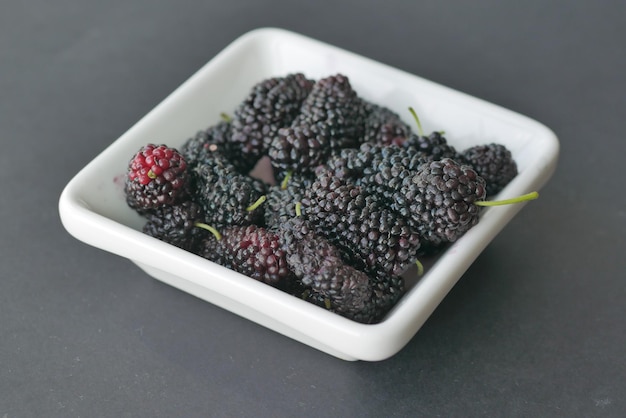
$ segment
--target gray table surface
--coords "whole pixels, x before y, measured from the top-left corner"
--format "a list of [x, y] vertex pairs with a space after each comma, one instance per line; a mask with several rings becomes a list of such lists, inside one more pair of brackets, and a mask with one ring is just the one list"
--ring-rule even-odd
[[[0, 167], [2, 183], [0, 246], [0, 417], [183, 416], [365, 417], [412, 416], [580, 416], [617, 417], [626, 415], [626, 237], [626, 195], [624, 188], [626, 85], [626, 4], [622, 1], [453, 1], [317, 1], [304, 4], [287, 1], [153, 1], [3, 0], [0, 4]], [[305, 346], [150, 278], [127, 260], [89, 246], [71, 237], [60, 224], [57, 207], [60, 192], [73, 175], [176, 87], [235, 38], [251, 29], [269, 26], [282, 27], [328, 42], [525, 114], [555, 130], [562, 144], [559, 167], [538, 201], [526, 207], [485, 250], [402, 352], [383, 362], [344, 362]]]

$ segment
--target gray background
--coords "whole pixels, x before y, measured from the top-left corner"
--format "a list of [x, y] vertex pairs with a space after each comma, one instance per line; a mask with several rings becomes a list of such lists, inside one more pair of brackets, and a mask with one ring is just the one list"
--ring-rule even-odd
[[[418, 1], [318, 1], [300, 4], [292, 1], [154, 1], [2, 0], [0, 7], [0, 193], [0, 417], [59, 416], [358, 416], [581, 416], [616, 417], [625, 415], [626, 279], [626, 196], [624, 186], [626, 83], [626, 4], [622, 1]], [[392, 359], [376, 363], [340, 361], [151, 279], [128, 261], [83, 244], [66, 233], [58, 218], [57, 204], [60, 191], [75, 173], [233, 39], [253, 28], [279, 26], [328, 42], [525, 114], [551, 127], [561, 139], [560, 166], [538, 201], [526, 207], [487, 248], [409, 344]]]

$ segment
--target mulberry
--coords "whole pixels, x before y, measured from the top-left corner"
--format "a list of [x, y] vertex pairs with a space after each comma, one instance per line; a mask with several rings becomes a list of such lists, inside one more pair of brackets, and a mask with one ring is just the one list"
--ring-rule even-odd
[[293, 125], [314, 125], [321, 124], [328, 132], [330, 147], [336, 149], [354, 146], [361, 142], [365, 131], [366, 108], [363, 100], [359, 98], [356, 92], [352, 87], [349, 80], [345, 75], [339, 74], [318, 80], [303, 103], [298, 116]]
[[282, 250], [278, 235], [268, 229], [254, 225], [234, 226], [225, 228], [215, 236], [210, 236], [204, 239], [200, 255], [210, 260], [257, 280], [278, 288], [285, 286], [291, 274], [287, 264], [286, 253]]
[[362, 142], [368, 142], [385, 145], [400, 145], [411, 135], [411, 127], [403, 121], [397, 113], [386, 107], [372, 103], [366, 102], [364, 104], [366, 111], [365, 127]]
[[264, 216], [262, 203], [267, 190], [267, 185], [258, 179], [242, 174], [220, 154], [214, 154], [209, 158], [205, 158], [202, 164], [197, 166], [193, 171], [196, 179], [196, 194], [198, 202], [202, 205], [205, 213], [206, 223], [218, 228], [234, 225], [261, 224]]
[[312, 173], [314, 169], [325, 161], [330, 152], [328, 133], [328, 129], [322, 124], [315, 124], [311, 125], [296, 125], [279, 129], [277, 135], [271, 143], [268, 152], [272, 166], [280, 172], [285, 172]]
[[301, 105], [313, 87], [314, 81], [307, 79], [301, 72], [281, 77], [270, 78], [256, 84], [246, 98], [235, 110], [232, 125], [232, 141], [239, 144], [243, 158], [250, 162], [255, 162], [262, 156], [266, 154], [270, 144], [280, 128], [289, 126], [299, 113]]
[[197, 227], [196, 223], [204, 221], [204, 212], [200, 205], [190, 200], [179, 204], [162, 206], [147, 214], [146, 215], [147, 221], [143, 228], [143, 232], [151, 236], [191, 252], [197, 253], [200, 242], [206, 234], [206, 231]]
[[316, 234], [302, 217], [294, 217], [279, 226], [278, 233], [283, 247], [287, 253], [287, 261], [296, 278], [306, 290], [302, 295], [304, 299], [351, 319], [362, 318], [368, 309], [371, 299], [372, 291], [368, 276], [364, 273], [346, 264], [342, 258], [340, 252], [326, 239]]
[[472, 167], [479, 175], [485, 179], [487, 196], [492, 196], [499, 192], [518, 174], [517, 165], [513, 159], [511, 153], [504, 145], [492, 143], [486, 145], [482, 145], [471, 147], [463, 151], [462, 156], [464, 162]]
[[318, 177], [306, 193], [302, 202], [303, 214], [316, 228], [316, 232], [326, 238], [343, 251], [344, 257], [358, 268], [363, 268], [369, 275], [379, 271], [395, 275], [401, 274], [414, 261], [421, 244], [419, 235], [406, 219], [394, 212], [376, 194], [370, 193], [368, 189], [332, 176], [328, 173]]
[[269, 227], [274, 227], [296, 215], [295, 212], [295, 206], [297, 202], [301, 202], [305, 194], [305, 190], [311, 185], [313, 181], [307, 177], [297, 174], [288, 174], [280, 184], [272, 186], [268, 189], [266, 202], [264, 204], [264, 210], [265, 224]]
[[198, 131], [195, 136], [188, 139], [181, 148], [181, 153], [185, 158], [190, 167], [194, 167], [203, 163], [205, 159], [210, 158], [214, 154], [219, 153], [242, 174], [248, 174], [254, 167], [256, 163], [256, 159], [244, 158], [248, 155], [242, 155], [240, 144], [232, 141], [232, 124], [230, 120], [223, 120], [211, 126], [204, 130]]
[[439, 161], [433, 161], [423, 166], [413, 177], [405, 179], [400, 191], [406, 200], [409, 213], [413, 214], [414, 219], [418, 227], [418, 231], [426, 244], [432, 248], [439, 247], [443, 244], [455, 241], [479, 221], [480, 208], [474, 202], [483, 201], [486, 195], [485, 182], [471, 167], [462, 165], [451, 159], [444, 159]]
[[186, 161], [176, 149], [161, 145], [148, 144], [140, 149], [130, 161], [125, 180], [125, 188], [126, 200], [129, 206], [141, 213], [166, 205], [170, 205], [181, 202], [189, 198], [190, 177], [188, 173]]

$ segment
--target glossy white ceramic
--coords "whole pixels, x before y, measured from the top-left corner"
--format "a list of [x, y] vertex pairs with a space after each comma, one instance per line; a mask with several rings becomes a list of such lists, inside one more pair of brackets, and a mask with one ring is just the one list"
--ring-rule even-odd
[[153, 277], [301, 342], [343, 359], [377, 361], [393, 356], [412, 338], [443, 298], [490, 241], [524, 205], [487, 208], [478, 224], [442, 254], [419, 280], [407, 273], [409, 288], [406, 294], [382, 322], [374, 325], [359, 324], [329, 312], [268, 286], [141, 233], [143, 220], [124, 204], [123, 177], [130, 157], [142, 146], [150, 142], [179, 146], [198, 131], [218, 121], [220, 112], [231, 112], [254, 84], [265, 78], [301, 71], [311, 78], [319, 78], [338, 73], [346, 74], [357, 91], [364, 98], [387, 106], [404, 116], [408, 123], [413, 123], [407, 108], [413, 106], [421, 118], [425, 131], [444, 130], [449, 142], [459, 150], [477, 144], [500, 142], [511, 150], [518, 164], [519, 174], [497, 198], [507, 198], [540, 189], [553, 173], [558, 159], [559, 143], [554, 133], [540, 123], [506, 109], [344, 50], [285, 30], [266, 28], [249, 32], [234, 41], [94, 159], [71, 180], [62, 193], [59, 203], [61, 221], [69, 233], [86, 243], [131, 260]]

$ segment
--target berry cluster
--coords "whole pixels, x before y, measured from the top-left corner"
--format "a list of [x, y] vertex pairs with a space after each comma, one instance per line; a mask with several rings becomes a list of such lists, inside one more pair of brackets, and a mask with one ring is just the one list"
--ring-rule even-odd
[[[425, 135], [413, 110], [416, 132], [393, 110], [360, 98], [345, 75], [337, 74], [314, 81], [299, 73], [259, 81], [233, 113], [188, 139], [179, 150], [163, 145], [148, 144], [140, 149], [129, 163], [125, 186], [127, 204], [146, 218], [143, 232], [355, 321], [366, 323], [380, 322], [406, 290], [402, 274], [421, 257], [438, 251], [456, 240], [479, 221], [480, 207], [517, 175], [517, 167], [509, 151], [500, 144], [486, 144], [458, 152], [439, 131]], [[249, 174], [262, 159], [272, 167], [275, 181], [271, 185]]]

